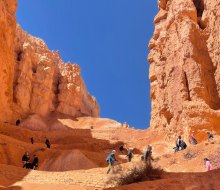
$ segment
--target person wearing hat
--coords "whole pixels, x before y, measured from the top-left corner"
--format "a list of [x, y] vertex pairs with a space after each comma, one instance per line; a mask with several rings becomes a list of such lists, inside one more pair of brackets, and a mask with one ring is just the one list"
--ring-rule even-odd
[[114, 168], [114, 163], [117, 161], [115, 155], [116, 151], [114, 150], [107, 156], [106, 160], [108, 164], [108, 167], [107, 174], [112, 170], [110, 169]]

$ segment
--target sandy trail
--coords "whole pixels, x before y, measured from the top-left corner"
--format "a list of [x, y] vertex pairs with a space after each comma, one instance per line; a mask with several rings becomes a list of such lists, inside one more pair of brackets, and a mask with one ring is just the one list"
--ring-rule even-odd
[[[122, 128], [118, 128], [117, 123], [107, 119], [89, 118], [83, 118], [72, 120], [71, 118], [51, 119], [47, 118], [45, 122], [48, 126], [47, 130], [40, 131], [38, 130], [31, 130], [26, 127], [18, 127], [8, 124], [0, 124], [0, 186], [10, 189], [37, 189], [41, 190], [50, 189], [61, 189], [59, 188], [86, 190], [107, 188], [108, 177], [106, 174], [106, 155], [113, 149], [118, 150], [119, 145], [123, 144], [127, 147], [136, 148], [134, 161], [139, 161], [141, 151], [148, 143], [153, 144], [153, 154], [157, 161], [157, 165], [170, 172], [177, 172], [175, 173], [165, 173], [162, 180], [148, 181], [119, 188], [120, 189], [147, 189], [174, 190], [177, 186], [184, 190], [196, 190], [212, 188], [216, 189], [220, 186], [216, 176], [220, 176], [219, 170], [208, 173], [189, 173], [192, 172], [205, 171], [203, 160], [204, 157], [210, 157], [213, 162], [214, 168], [219, 168], [220, 142], [220, 137], [215, 135], [215, 140], [212, 144], [205, 141], [201, 142], [196, 146], [190, 146], [185, 150], [174, 154], [172, 149], [174, 144], [173, 141], [164, 141], [160, 133], [155, 133], [150, 130], [146, 131]], [[22, 168], [21, 158], [25, 151], [29, 151], [32, 158], [35, 153], [40, 157], [40, 166], [38, 171], [27, 170]], [[47, 149], [44, 144], [45, 136], [49, 138], [52, 144], [51, 149]], [[117, 156], [122, 163], [126, 162], [126, 156], [117, 152]], [[30, 137], [34, 137], [35, 142], [33, 146], [30, 142]], [[127, 163], [122, 166], [127, 167]], [[59, 121], [59, 127], [56, 126]], [[208, 182], [204, 184], [203, 181]]]

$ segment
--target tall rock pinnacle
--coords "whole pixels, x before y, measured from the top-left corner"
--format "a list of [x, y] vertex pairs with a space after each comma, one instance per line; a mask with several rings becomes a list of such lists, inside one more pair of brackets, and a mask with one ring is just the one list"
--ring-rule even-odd
[[218, 0], [158, 0], [159, 11], [154, 20], [155, 26], [155, 30], [152, 38], [149, 44], [150, 52], [148, 58], [150, 65], [150, 70], [149, 74], [151, 90], [152, 111], [151, 116], [151, 127], [154, 129], [163, 130], [169, 136], [180, 134], [188, 135], [191, 130], [205, 131], [206, 130], [218, 130], [220, 123], [220, 67], [219, 63], [220, 59], [220, 35], [219, 31], [220, 21], [220, 4]]
[[34, 37], [26, 33], [16, 23], [15, 13], [17, 5], [17, 0], [8, 0], [6, 1], [0, 1], [0, 61], [1, 65], [0, 70], [0, 81], [1, 85], [0, 96], [0, 121], [13, 121], [17, 118], [22, 118], [27, 116], [30, 114], [36, 114], [44, 116], [52, 112], [57, 112], [76, 117], [81, 116], [90, 116], [99, 117], [99, 107], [94, 97], [90, 96], [82, 79], [79, 66], [76, 64], [64, 63], [60, 57], [58, 52], [49, 50], [43, 40]]

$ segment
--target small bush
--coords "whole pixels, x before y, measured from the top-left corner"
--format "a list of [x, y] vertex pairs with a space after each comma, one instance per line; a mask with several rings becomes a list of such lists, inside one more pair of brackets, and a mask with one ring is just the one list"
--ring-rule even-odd
[[113, 184], [116, 186], [121, 186], [123, 185], [135, 183], [147, 180], [153, 180], [160, 179], [162, 175], [163, 172], [162, 169], [158, 168], [153, 168], [151, 164], [151, 163], [144, 162], [141, 162], [134, 164], [131, 168], [126, 171], [123, 171], [122, 167], [117, 167], [114, 172], [115, 173], [111, 175], [108, 182], [109, 184]]
[[196, 157], [196, 153], [192, 152], [187, 152], [189, 153], [184, 154], [184, 158], [187, 159], [192, 159]]

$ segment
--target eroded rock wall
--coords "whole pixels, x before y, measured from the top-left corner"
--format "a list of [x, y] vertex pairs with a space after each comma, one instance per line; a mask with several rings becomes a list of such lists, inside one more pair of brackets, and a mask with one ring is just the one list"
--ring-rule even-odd
[[14, 64], [14, 41], [16, 30], [16, 24], [15, 13], [17, 5], [16, 1], [12, 0], [5, 1], [1, 0], [0, 3], [0, 85], [0, 121], [10, 118], [12, 113], [13, 86]]
[[156, 130], [162, 130], [166, 133], [168, 137], [173, 137], [179, 134], [183, 134], [188, 137], [190, 130], [204, 131], [211, 130], [220, 131], [219, 127], [220, 123], [220, 73], [219, 68], [220, 52], [220, 35], [219, 31], [220, 27], [220, 0], [215, 0], [211, 1], [207, 0], [158, 0], [159, 11], [154, 20], [155, 26], [155, 30], [152, 38], [149, 44], [150, 52], [148, 58], [150, 65], [150, 70], [149, 75], [151, 86], [152, 111], [151, 116], [151, 127]]
[[86, 89], [84, 82], [81, 76], [80, 69], [77, 64], [63, 63], [58, 51], [50, 51], [43, 40], [32, 36], [23, 31], [16, 23], [15, 14], [17, 3], [15, 0], [8, 1], [0, 1], [0, 37], [1, 41], [0, 50], [1, 50], [0, 59], [1, 64], [0, 71], [0, 80], [1, 84], [0, 99], [0, 121], [12, 121], [19, 118], [24, 118], [30, 114], [37, 114], [43, 116], [45, 116], [52, 112], [57, 112], [76, 117], [83, 116], [90, 116], [99, 117], [99, 107], [94, 97], [90, 96]]

